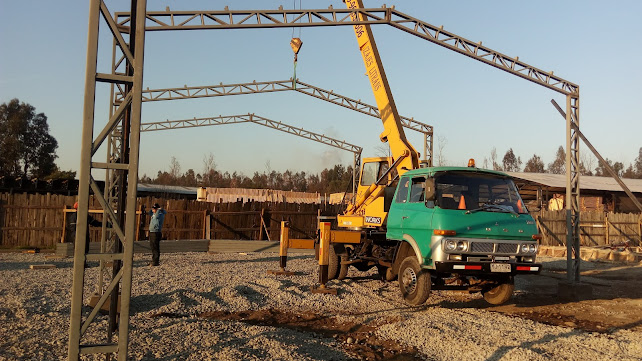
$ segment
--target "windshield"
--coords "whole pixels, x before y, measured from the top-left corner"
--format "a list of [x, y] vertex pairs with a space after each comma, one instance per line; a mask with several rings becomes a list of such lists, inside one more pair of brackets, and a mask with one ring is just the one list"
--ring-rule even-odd
[[472, 211], [505, 212], [524, 214], [528, 212], [513, 182], [510, 178], [497, 175], [466, 172], [444, 172], [435, 176], [437, 206], [443, 209], [458, 209]]

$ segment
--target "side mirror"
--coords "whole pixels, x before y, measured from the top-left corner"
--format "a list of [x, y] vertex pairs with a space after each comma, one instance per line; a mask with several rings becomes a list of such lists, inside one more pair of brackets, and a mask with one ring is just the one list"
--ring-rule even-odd
[[434, 201], [435, 199], [435, 183], [434, 178], [427, 178], [425, 181], [425, 201]]

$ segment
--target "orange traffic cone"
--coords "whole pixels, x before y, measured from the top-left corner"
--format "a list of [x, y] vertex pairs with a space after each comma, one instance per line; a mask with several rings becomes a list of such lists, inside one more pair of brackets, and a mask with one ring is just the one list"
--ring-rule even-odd
[[459, 206], [458, 204], [458, 209], [466, 209], [466, 205], [465, 200], [463, 195], [460, 196]]
[[523, 213], [524, 211], [523, 205], [521, 199], [517, 202], [518, 213]]

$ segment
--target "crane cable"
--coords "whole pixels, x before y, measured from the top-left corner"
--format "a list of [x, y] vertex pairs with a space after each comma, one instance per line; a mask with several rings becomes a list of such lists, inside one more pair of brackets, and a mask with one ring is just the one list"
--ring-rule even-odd
[[[294, 38], [294, 33], [295, 31], [293, 26], [292, 28], [292, 33], [291, 38], [290, 45], [294, 53], [294, 72], [292, 80], [292, 85], [293, 89], [296, 89], [296, 80], [297, 82], [296, 71], [298, 54], [303, 43], [300, 38], [301, 34], [301, 28], [299, 28], [299, 37]], [[296, 9], [296, 0], [293, 0], [293, 8]], [[299, 0], [299, 7], [301, 10], [301, 0]]]

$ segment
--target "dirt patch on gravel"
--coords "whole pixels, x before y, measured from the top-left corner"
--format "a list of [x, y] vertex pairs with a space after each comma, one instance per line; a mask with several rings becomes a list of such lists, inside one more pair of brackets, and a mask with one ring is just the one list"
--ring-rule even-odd
[[575, 328], [591, 332], [609, 333], [621, 329], [642, 331], [642, 266], [637, 264], [629, 265], [607, 262], [582, 263], [581, 282], [592, 287], [592, 295], [584, 299], [570, 302], [560, 299], [557, 294], [560, 282], [566, 280], [565, 269], [560, 269], [566, 263], [562, 260], [550, 263], [542, 274], [535, 276], [524, 276], [523, 288], [524, 292], [518, 294], [508, 304], [493, 307], [487, 306], [488, 310], [533, 320], [542, 323]]
[[[287, 328], [307, 332], [317, 333], [325, 337], [333, 337], [340, 343], [346, 352], [358, 360], [375, 361], [385, 360], [396, 361], [407, 361], [424, 360], [415, 349], [390, 340], [383, 340], [376, 337], [374, 331], [381, 325], [400, 321], [398, 317], [380, 318], [363, 324], [352, 322], [339, 321], [337, 317], [309, 312], [289, 312], [276, 309], [267, 309], [263, 310], [234, 312], [222, 311], [206, 312], [197, 316], [201, 318], [230, 321], [236, 321], [256, 325]], [[179, 317], [175, 315], [157, 314], [153, 316]]]

